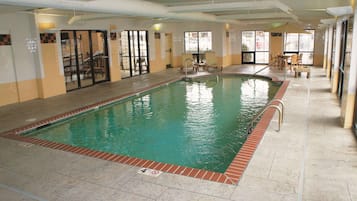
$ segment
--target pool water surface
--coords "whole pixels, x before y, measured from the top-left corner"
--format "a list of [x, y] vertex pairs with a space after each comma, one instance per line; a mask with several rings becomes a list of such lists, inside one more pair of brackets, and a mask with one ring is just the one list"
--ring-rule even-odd
[[272, 99], [281, 85], [265, 78], [229, 75], [231, 76], [215, 76], [196, 78], [191, 81], [178, 81], [117, 102], [42, 128], [23, 134], [26, 136], [106, 152], [134, 157], [166, 163], [223, 173], [236, 155], [247, 138], [247, 127], [253, 117]]

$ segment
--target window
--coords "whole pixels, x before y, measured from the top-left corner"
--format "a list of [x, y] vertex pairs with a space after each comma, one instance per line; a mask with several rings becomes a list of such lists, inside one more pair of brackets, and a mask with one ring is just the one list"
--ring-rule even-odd
[[213, 50], [212, 49], [212, 32], [186, 32], [184, 33], [185, 43], [185, 52], [193, 53], [194, 56], [196, 61], [198, 62], [202, 61], [204, 52]]
[[255, 63], [264, 64], [269, 62], [269, 32], [259, 31], [243, 31], [242, 34], [242, 63], [246, 64], [249, 63]]
[[284, 36], [284, 54], [290, 55], [293, 54], [301, 54], [302, 56], [302, 63], [308, 65], [312, 65], [313, 63], [314, 40], [314, 35], [315, 31], [313, 30], [305, 30], [310, 33], [285, 33]]

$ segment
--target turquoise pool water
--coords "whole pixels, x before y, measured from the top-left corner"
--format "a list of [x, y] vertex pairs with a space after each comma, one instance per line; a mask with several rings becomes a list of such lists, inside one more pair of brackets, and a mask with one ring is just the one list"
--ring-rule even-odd
[[248, 123], [258, 111], [264, 107], [274, 96], [280, 85], [263, 78], [236, 76], [216, 76], [212, 77], [198, 78], [190, 82], [180, 81], [131, 97], [105, 107], [100, 108], [55, 124], [25, 134], [25, 135], [46, 140], [113, 153], [184, 166], [209, 170], [223, 173], [229, 165], [246, 139]]

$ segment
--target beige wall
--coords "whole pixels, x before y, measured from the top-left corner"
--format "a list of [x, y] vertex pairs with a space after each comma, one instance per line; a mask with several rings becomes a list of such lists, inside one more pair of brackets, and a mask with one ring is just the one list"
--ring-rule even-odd
[[119, 43], [119, 37], [117, 37], [116, 40], [110, 40], [109, 44], [110, 60], [110, 81], [113, 82], [120, 80], [121, 80], [120, 62], [119, 51], [120, 48]]
[[42, 45], [41, 43], [42, 55], [42, 61], [44, 72], [44, 77], [41, 79], [39, 79], [39, 83], [38, 87], [39, 95], [40, 98], [46, 98], [66, 93], [65, 83], [63, 74], [61, 74], [59, 61], [58, 58], [58, 51], [57, 44], [55, 43], [43, 43]]
[[182, 57], [180, 56], [173, 56], [172, 63], [172, 65], [175, 69], [175, 67], [179, 67], [182, 66]]
[[229, 31], [224, 31], [223, 38], [224, 43], [224, 47], [225, 51], [223, 52], [222, 63], [222, 67], [226, 67], [232, 65], [232, 53], [231, 46], [230, 35]]
[[346, 94], [345, 97], [343, 97], [341, 108], [341, 123], [344, 128], [352, 128], [353, 122], [354, 110], [356, 94]]
[[314, 55], [314, 61], [313, 65], [317, 67], [322, 67], [323, 66], [323, 62], [324, 56], [323, 55], [315, 54]]
[[283, 36], [272, 36], [270, 33], [270, 53], [274, 58], [274, 56], [283, 54], [284, 49], [283, 46]]
[[38, 51], [32, 53], [27, 49], [26, 42], [30, 39], [34, 39], [38, 45], [39, 43], [39, 36], [36, 31], [36, 26], [34, 16], [22, 13], [16, 13], [12, 14], [2, 14], [0, 21], [0, 34], [9, 34], [11, 37], [11, 45], [0, 45], [0, 92], [1, 96], [0, 101], [0, 106], [34, 99], [39, 97], [38, 87], [38, 83], [37, 79], [41, 78], [43, 72], [40, 66], [39, 55]]
[[316, 29], [318, 30], [315, 30], [315, 35], [314, 52], [314, 61], [313, 65], [318, 67], [322, 67], [323, 65], [324, 55], [324, 42], [323, 38], [325, 33], [323, 30]]
[[5, 105], [19, 102], [19, 96], [17, 87], [17, 83], [13, 83], [15, 82], [11, 83], [6, 83], [0, 84], [0, 94], [2, 94], [0, 100], [0, 106], [1, 106]]
[[238, 65], [242, 63], [242, 61], [241, 63], [242, 59], [241, 54], [233, 54], [232, 57], [232, 64], [238, 64]]
[[[165, 55], [163, 55], [163, 51], [165, 48], [163, 41], [165, 40], [164, 35], [163, 33], [160, 33], [160, 38], [155, 38], [154, 36], [154, 44], [155, 56], [150, 58], [150, 72], [157, 72], [162, 71], [166, 69], [165, 62]], [[155, 34], [153, 33], [148, 33], [151, 34]], [[152, 59], [153, 58], [155, 59]]]

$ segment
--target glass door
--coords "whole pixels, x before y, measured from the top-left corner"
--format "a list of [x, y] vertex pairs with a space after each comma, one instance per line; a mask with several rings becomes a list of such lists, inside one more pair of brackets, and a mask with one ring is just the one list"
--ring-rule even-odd
[[93, 74], [94, 82], [97, 83], [109, 80], [109, 60], [107, 44], [107, 36], [106, 31], [91, 31], [91, 40], [93, 67]]
[[140, 74], [145, 74], [149, 73], [149, 68], [148, 46], [147, 31], [139, 31], [139, 36], [138, 41], [139, 45], [138, 53], [139, 51], [139, 59], [138, 57], [139, 63], [138, 61], [139, 70]]
[[120, 59], [121, 72], [121, 76], [122, 78], [126, 78], [131, 76], [131, 67], [130, 63], [129, 44], [129, 36], [127, 31], [123, 31], [120, 35], [121, 36], [120, 43], [121, 50], [120, 53], [121, 61]]
[[77, 43], [76, 53], [78, 60], [77, 65], [79, 82], [78, 83], [79, 87], [84, 87], [93, 85], [93, 81], [92, 62], [90, 55], [91, 55], [90, 41], [90, 35], [88, 31], [74, 31], [77, 41], [76, 39]]
[[63, 58], [63, 64], [65, 79], [66, 87], [67, 91], [70, 91], [79, 88], [87, 86], [94, 84], [93, 83], [90, 67], [90, 61], [88, 60], [88, 56], [86, 52], [89, 52], [89, 36], [88, 31], [62, 31], [61, 34], [62, 54]]
[[121, 50], [120, 54], [121, 58], [121, 72], [122, 78], [125, 78], [144, 74], [149, 73], [149, 67], [148, 44], [148, 38], [147, 31], [142, 31], [133, 30], [129, 31], [125, 31], [121, 32]]
[[341, 101], [342, 98], [344, 85], [345, 69], [345, 62], [347, 47], [346, 48], [347, 44], [348, 28], [348, 21], [344, 21], [343, 23], [342, 21], [341, 39], [340, 38], [341, 42], [340, 61], [339, 65], [338, 82], [338, 96]]
[[62, 55], [64, 72], [66, 87], [67, 91], [79, 88], [79, 85], [77, 71], [77, 63], [76, 52], [75, 39], [74, 32], [72, 31], [62, 31], [61, 34], [61, 43]]
[[61, 40], [64, 72], [65, 76], [66, 90], [69, 91], [80, 88], [90, 86], [96, 83], [109, 80], [109, 70], [108, 53], [106, 39], [106, 31], [100, 31], [83, 30], [76, 31], [73, 30], [69, 31], [61, 31]]

